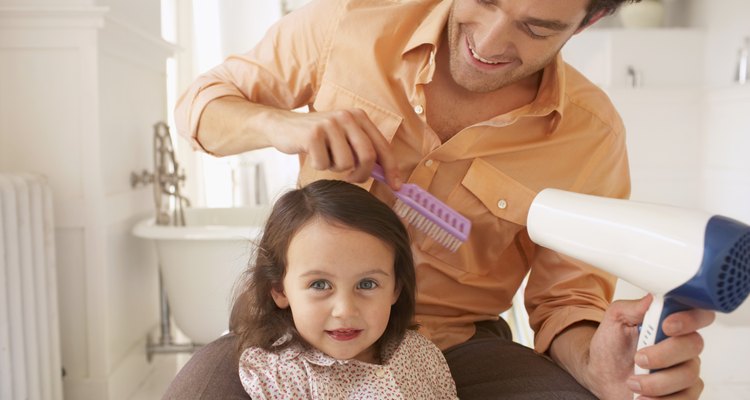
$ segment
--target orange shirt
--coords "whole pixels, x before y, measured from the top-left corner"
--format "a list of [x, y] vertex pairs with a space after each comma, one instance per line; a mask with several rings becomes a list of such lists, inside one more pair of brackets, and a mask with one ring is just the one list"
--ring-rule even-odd
[[[251, 52], [229, 57], [225, 62], [197, 79], [180, 100], [176, 112], [179, 133], [193, 139], [202, 110], [209, 101], [222, 96], [243, 96], [252, 101], [286, 109], [306, 106], [319, 111], [356, 107], [363, 109], [394, 147], [404, 178], [428, 190], [473, 221], [470, 239], [454, 254], [410, 227], [416, 263], [418, 291], [417, 318], [423, 333], [443, 349], [465, 341], [474, 333], [473, 321], [493, 319], [511, 306], [512, 297], [530, 271], [525, 297], [537, 351], [545, 352], [555, 335], [571, 324], [583, 320], [600, 321], [613, 293], [614, 278], [531, 243], [525, 228], [528, 208], [537, 191], [549, 187], [611, 197], [627, 198], [630, 188], [624, 129], [620, 118], [604, 93], [558, 57], [544, 72], [538, 95], [531, 104], [466, 128], [444, 143], [426, 123], [423, 85], [430, 81], [434, 71], [434, 56], [452, 1], [421, 1], [417, 2], [326, 0], [315, 2], [281, 20]], [[337, 175], [310, 169], [302, 160], [300, 184]], [[394, 200], [386, 186], [369, 182], [365, 186], [387, 203]]]

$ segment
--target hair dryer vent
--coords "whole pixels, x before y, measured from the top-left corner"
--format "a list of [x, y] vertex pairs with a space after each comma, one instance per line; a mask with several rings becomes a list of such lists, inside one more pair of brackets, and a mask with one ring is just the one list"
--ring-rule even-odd
[[737, 308], [745, 299], [750, 291], [750, 231], [742, 236], [729, 250], [720, 269], [717, 284], [717, 291], [719, 304], [722, 309], [733, 310]]

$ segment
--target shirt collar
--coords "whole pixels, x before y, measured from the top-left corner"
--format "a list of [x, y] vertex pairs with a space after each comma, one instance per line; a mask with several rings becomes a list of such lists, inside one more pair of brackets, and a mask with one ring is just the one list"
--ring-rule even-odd
[[[286, 361], [299, 357], [312, 364], [327, 367], [336, 364], [346, 364], [360, 361], [354, 360], [338, 360], [310, 346], [304, 346], [300, 344], [293, 344], [282, 351], [281, 358]], [[400, 347], [400, 342], [389, 342], [382, 348], [381, 357], [383, 364], [388, 364]], [[277, 346], [282, 345], [291, 339], [291, 335], [287, 334], [275, 342], [272, 346]]]
[[429, 44], [436, 48], [445, 26], [447, 22], [449, 13], [453, 2], [446, 0], [420, 3], [420, 7], [430, 8], [422, 18], [422, 20], [407, 43], [402, 54], [404, 54], [424, 44]]
[[547, 132], [548, 135], [555, 133], [560, 123], [563, 116], [565, 97], [565, 64], [559, 52], [551, 63], [544, 68], [542, 72], [542, 76], [536, 96], [532, 102], [507, 114], [498, 116], [489, 121], [489, 126], [499, 122], [501, 126], [507, 125], [509, 121], [513, 121], [523, 117], [542, 117], [547, 118], [548, 127]]
[[544, 68], [542, 78], [536, 98], [531, 104], [527, 116], [549, 116], [549, 125], [548, 134], [553, 134], [556, 130], [562, 118], [563, 114], [565, 94], [565, 64], [559, 52], [554, 59], [548, 66]]

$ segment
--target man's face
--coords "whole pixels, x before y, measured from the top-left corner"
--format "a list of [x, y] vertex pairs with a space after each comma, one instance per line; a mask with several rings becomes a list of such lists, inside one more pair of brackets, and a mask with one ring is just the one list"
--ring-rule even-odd
[[519, 81], [533, 75], [548, 65], [571, 36], [577, 32], [584, 17], [589, 0], [454, 0], [448, 23], [448, 43], [450, 54], [450, 70], [452, 78], [460, 86], [473, 92], [489, 92]]

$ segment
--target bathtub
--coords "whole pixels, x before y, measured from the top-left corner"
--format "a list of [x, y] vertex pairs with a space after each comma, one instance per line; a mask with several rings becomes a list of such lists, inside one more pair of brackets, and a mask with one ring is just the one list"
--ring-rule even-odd
[[253, 248], [253, 244], [259, 240], [263, 225], [270, 211], [270, 206], [236, 208], [185, 208], [185, 226], [157, 226], [152, 218], [141, 221], [133, 228], [133, 235], [154, 241], [171, 313], [177, 326], [193, 343], [206, 344], [221, 336], [228, 328], [228, 320], [234, 287], [243, 270], [247, 267]]

